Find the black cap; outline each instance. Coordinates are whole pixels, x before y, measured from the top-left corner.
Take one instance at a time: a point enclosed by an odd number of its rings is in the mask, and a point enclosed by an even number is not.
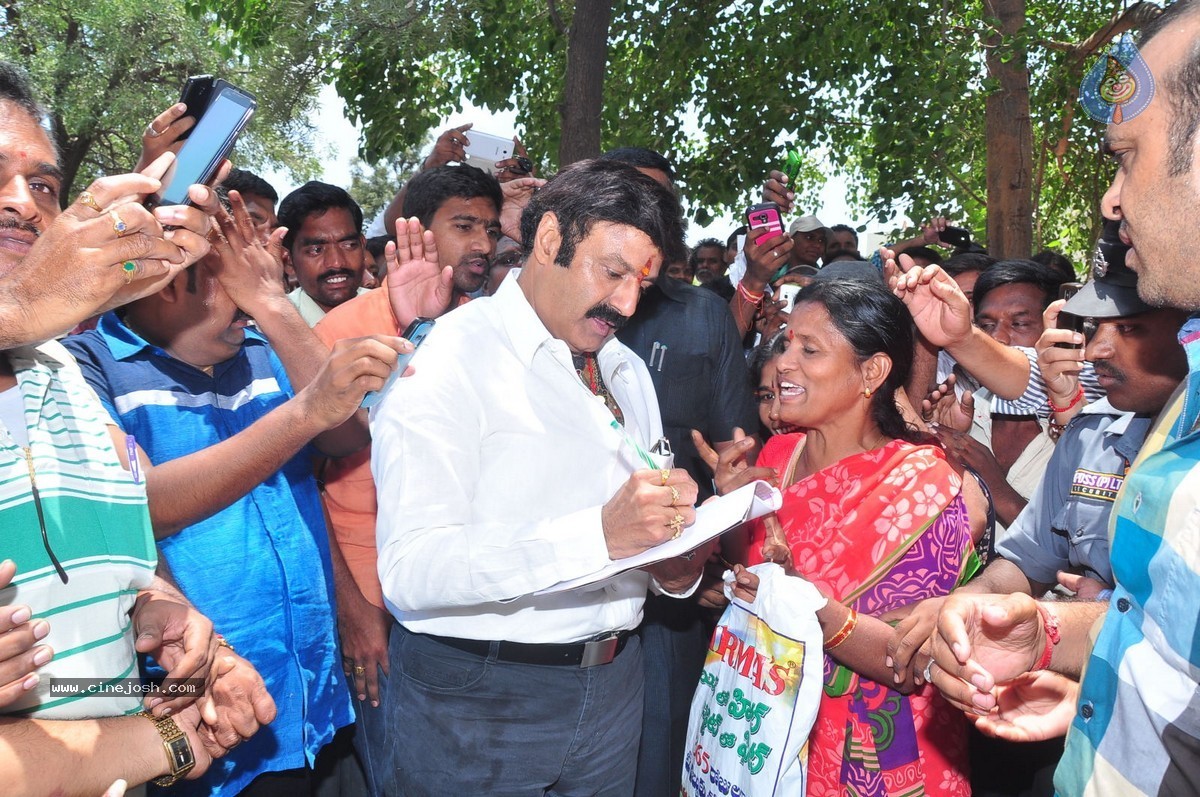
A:
[[[1154,309],[1140,299],[1137,293],[1137,274],[1127,266],[1125,260],[1129,247],[1119,239],[1120,222],[1110,220],[1105,222],[1103,233],[1095,248],[1091,262],[1091,278],[1067,303],[1061,312],[1083,317],[1109,318],[1135,315]]]

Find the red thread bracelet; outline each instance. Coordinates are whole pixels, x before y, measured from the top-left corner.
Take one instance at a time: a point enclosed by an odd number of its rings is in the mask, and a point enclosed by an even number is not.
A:
[[[1037,601],[1035,605],[1038,611],[1046,636],[1046,643],[1042,655],[1031,671],[1045,670],[1050,665],[1054,646],[1058,645],[1061,639],[1059,618]]]
[[[1056,413],[1062,413],[1067,412],[1074,408],[1083,399],[1085,394],[1083,386],[1080,384],[1075,394],[1068,404],[1064,407],[1060,407],[1054,404],[1053,399],[1048,396],[1047,402],[1051,410]]]
[[[740,281],[737,286],[737,290],[747,302],[753,305],[761,304],[765,295],[764,293],[754,294],[744,287]]]

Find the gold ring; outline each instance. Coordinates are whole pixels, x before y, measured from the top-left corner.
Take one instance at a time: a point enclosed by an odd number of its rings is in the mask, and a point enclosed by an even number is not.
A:
[[[103,213],[103,209],[90,191],[85,190],[77,196],[77,202],[92,209],[98,213]]]
[[[365,673],[366,669],[363,665],[356,665],[354,668],[354,673],[357,675],[361,675]]]
[[[125,280],[125,284],[131,284],[134,280],[137,269],[137,264],[133,261],[125,261],[122,265]]]
[[[679,538],[681,536],[684,519],[682,515],[676,513],[668,525],[673,531],[672,540]]]
[[[675,507],[679,499],[680,495],[676,487],[672,485],[668,485],[668,489],[670,490],[671,498],[670,506]]]
[[[660,474],[661,482],[662,486],[667,486],[671,473],[670,469],[661,469]]]
[[[130,231],[127,224],[119,215],[115,209],[110,209],[108,212],[112,219],[114,232],[118,238],[122,237]]]

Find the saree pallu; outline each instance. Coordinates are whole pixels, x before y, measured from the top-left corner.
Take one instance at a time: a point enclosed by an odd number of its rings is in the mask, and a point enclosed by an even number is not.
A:
[[[776,513],[792,555],[794,568],[825,595],[873,617],[929,597],[945,596],[977,567],[960,478],[937,447],[893,441],[879,449],[848,457],[783,489],[783,507]],[[810,740],[809,796],[890,797],[969,795],[965,718],[928,685],[909,697],[857,674],[824,656],[824,694]],[[771,437],[758,458],[758,465],[778,468],[786,485],[804,439],[803,433]],[[751,526],[751,564],[759,562],[766,533],[761,520]]]

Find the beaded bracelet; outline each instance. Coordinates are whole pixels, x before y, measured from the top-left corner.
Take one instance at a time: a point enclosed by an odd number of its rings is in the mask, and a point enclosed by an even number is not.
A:
[[[847,640],[856,627],[858,620],[858,613],[855,609],[851,608],[843,625],[824,645],[826,651],[833,650]]]

